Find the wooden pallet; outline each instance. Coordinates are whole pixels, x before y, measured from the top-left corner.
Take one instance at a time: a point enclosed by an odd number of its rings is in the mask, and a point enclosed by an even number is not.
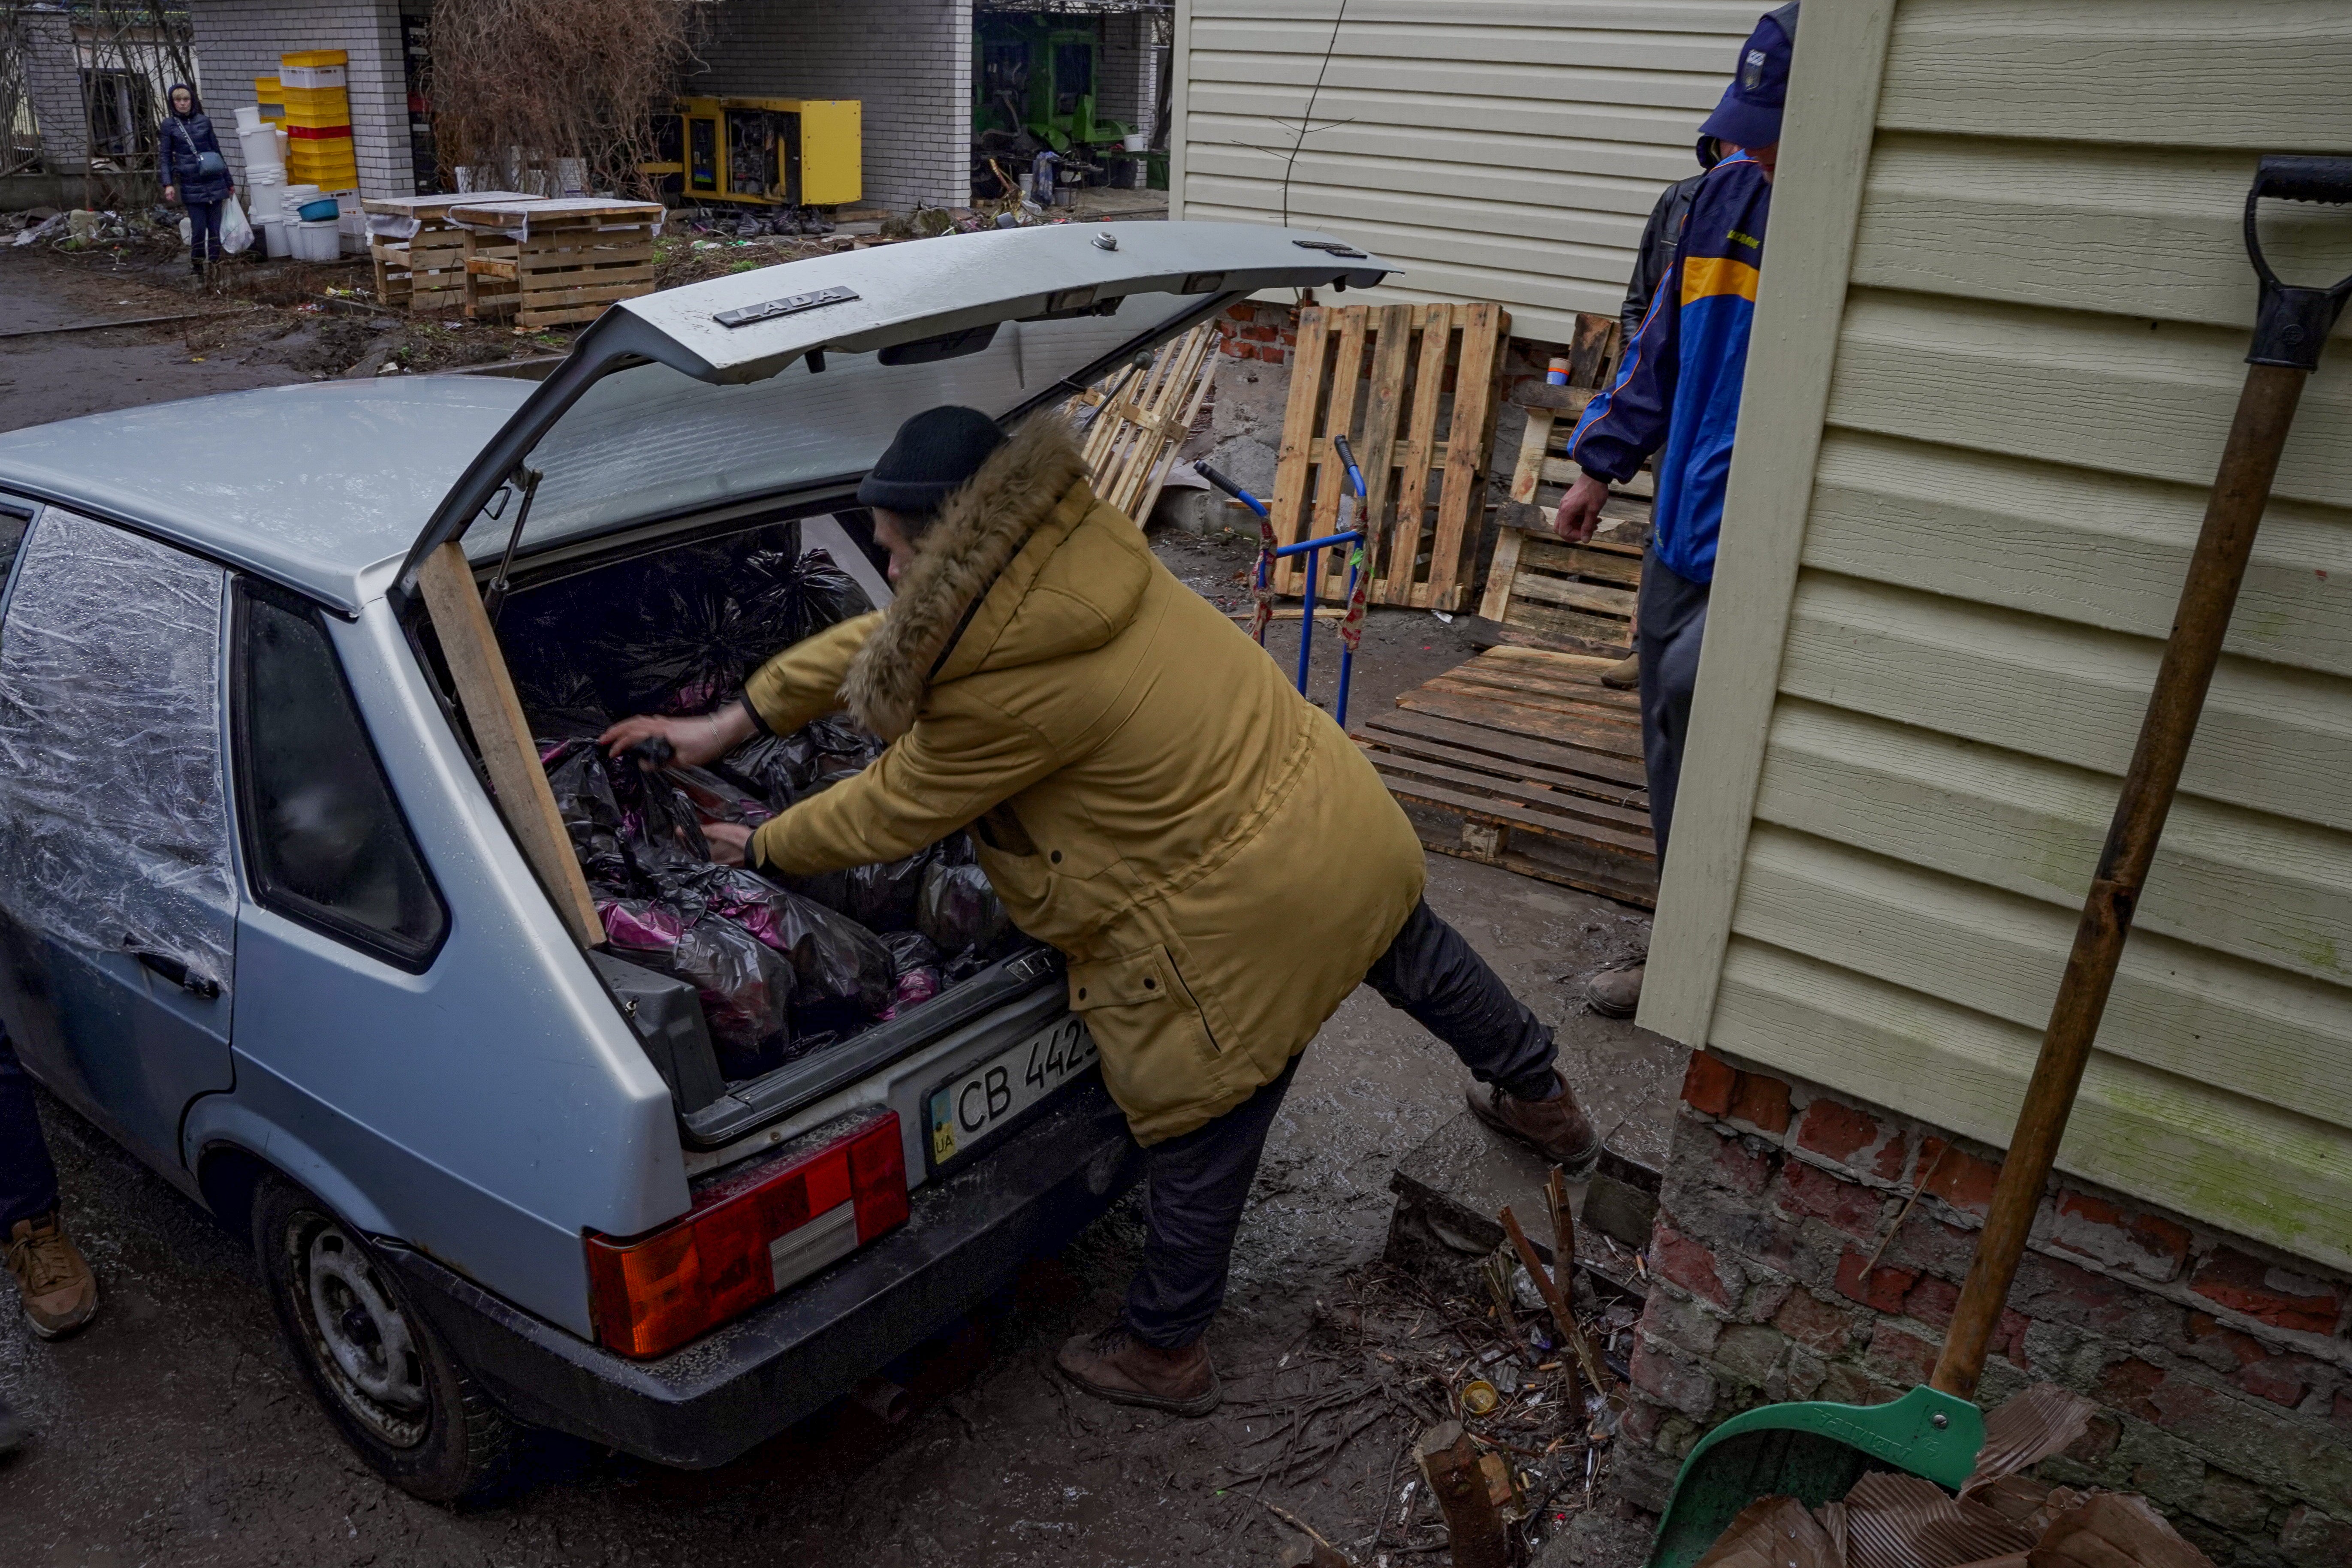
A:
[[[1071,400],[1066,409],[1075,417],[1085,406],[1101,407],[1087,428],[1084,450],[1096,493],[1140,525],[1146,523],[1161,489],[1175,450],[1200,413],[1215,376],[1218,336],[1214,323],[1203,323],[1158,351],[1148,370],[1129,376],[1124,370]],[[1100,405],[1115,390],[1116,396],[1107,408]]]
[[[1563,543],[1552,533],[1552,518],[1560,498],[1580,470],[1565,456],[1565,444],[1593,390],[1538,385],[1514,395],[1526,412],[1525,431],[1478,614],[1498,640],[1573,653],[1622,658],[1632,652],[1633,622],[1649,522],[1652,478],[1646,471],[1612,493],[1594,539],[1580,546]]]
[[[452,206],[449,216],[468,230],[467,279],[469,316],[513,310],[517,326],[524,330],[593,321],[614,302],[654,292],[654,243],[663,212],[659,204],[610,201],[593,198],[557,198]]]
[[[1398,698],[1395,711],[1368,719],[1353,732],[1428,848],[1648,907],[1654,905],[1657,879],[1636,695],[1600,686],[1598,677],[1611,660],[1526,647],[1498,647]]]
[[[417,314],[460,310],[467,305],[467,230],[449,221],[449,210],[458,205],[529,199],[518,193],[489,192],[458,195],[366,198],[361,207],[372,217],[404,219],[410,231],[403,237],[372,235],[371,250],[376,275],[376,294],[381,303],[404,307]]]
[[[1492,439],[1508,314],[1499,304],[1308,307],[1301,311],[1272,506],[1276,538],[1286,545],[1336,531],[1345,475],[1332,445],[1334,434],[1348,434],[1367,486],[1368,597],[1371,603],[1452,611],[1466,606],[1474,595],[1486,453]],[[1331,600],[1346,593],[1347,552],[1322,552],[1318,596]],[[1306,587],[1303,557],[1278,562],[1274,584],[1278,594],[1298,597]]]

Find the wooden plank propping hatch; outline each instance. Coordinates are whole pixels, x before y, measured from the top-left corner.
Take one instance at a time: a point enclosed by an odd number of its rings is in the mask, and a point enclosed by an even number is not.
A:
[[[1636,695],[1602,687],[1597,679],[1612,659],[1500,645],[1397,698],[1395,711],[1369,718],[1353,732],[1427,848],[1645,906],[1654,905],[1657,882]]]
[[[452,541],[425,558],[416,583],[433,622],[459,702],[482,755],[498,807],[569,932],[584,949],[604,943],[606,933],[559,812],[504,658],[463,548]]]

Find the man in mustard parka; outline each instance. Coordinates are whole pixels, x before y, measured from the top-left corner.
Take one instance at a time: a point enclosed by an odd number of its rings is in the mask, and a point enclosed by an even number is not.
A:
[[[719,756],[761,728],[782,734],[842,708],[891,744],[863,773],[794,805],[756,830],[708,828],[716,853],[793,877],[896,860],[969,826],[982,866],[1017,927],[1066,954],[1069,999],[1098,1045],[1106,1082],[1147,1152],[1147,1247],[1119,1323],[1065,1345],[1058,1364],[1079,1386],[1104,1398],[1197,1415],[1215,1407],[1221,1390],[1202,1338],[1223,1295],[1230,1252],[1265,1136],[1307,1041],[1359,984],[1369,984],[1444,1040],[1472,1069],[1469,1102],[1479,1117],[1579,1173],[1597,1160],[1600,1142],[1554,1065],[1552,1035],[1423,900],[1423,856],[1411,826],[1359,750],[1234,624],[1159,563],[1136,523],[1093,495],[1076,441],[1059,419],[1034,418],[1008,439],[979,411],[940,407],[909,420],[861,488],[897,591],[889,609],[844,622],[776,656],[750,679],[742,700],[705,718],[625,720],[604,737],[616,751],[658,734],[688,763]]]

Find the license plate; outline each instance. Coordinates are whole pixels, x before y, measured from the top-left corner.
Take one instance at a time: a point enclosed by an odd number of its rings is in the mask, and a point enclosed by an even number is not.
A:
[[[1029,1038],[979,1065],[931,1093],[927,1103],[933,1165],[940,1165],[971,1152],[1011,1127],[1022,1114],[1098,1062],[1098,1053],[1088,1031],[1077,1016],[1066,1016]]]

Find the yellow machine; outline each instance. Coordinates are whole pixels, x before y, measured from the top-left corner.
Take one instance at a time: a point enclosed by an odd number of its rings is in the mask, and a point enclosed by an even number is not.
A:
[[[640,172],[655,178],[665,199],[688,204],[716,201],[772,205],[835,205],[856,202],[862,195],[860,101],[746,98],[690,98],[678,100],[674,112],[660,119],[661,160],[640,165]]]

